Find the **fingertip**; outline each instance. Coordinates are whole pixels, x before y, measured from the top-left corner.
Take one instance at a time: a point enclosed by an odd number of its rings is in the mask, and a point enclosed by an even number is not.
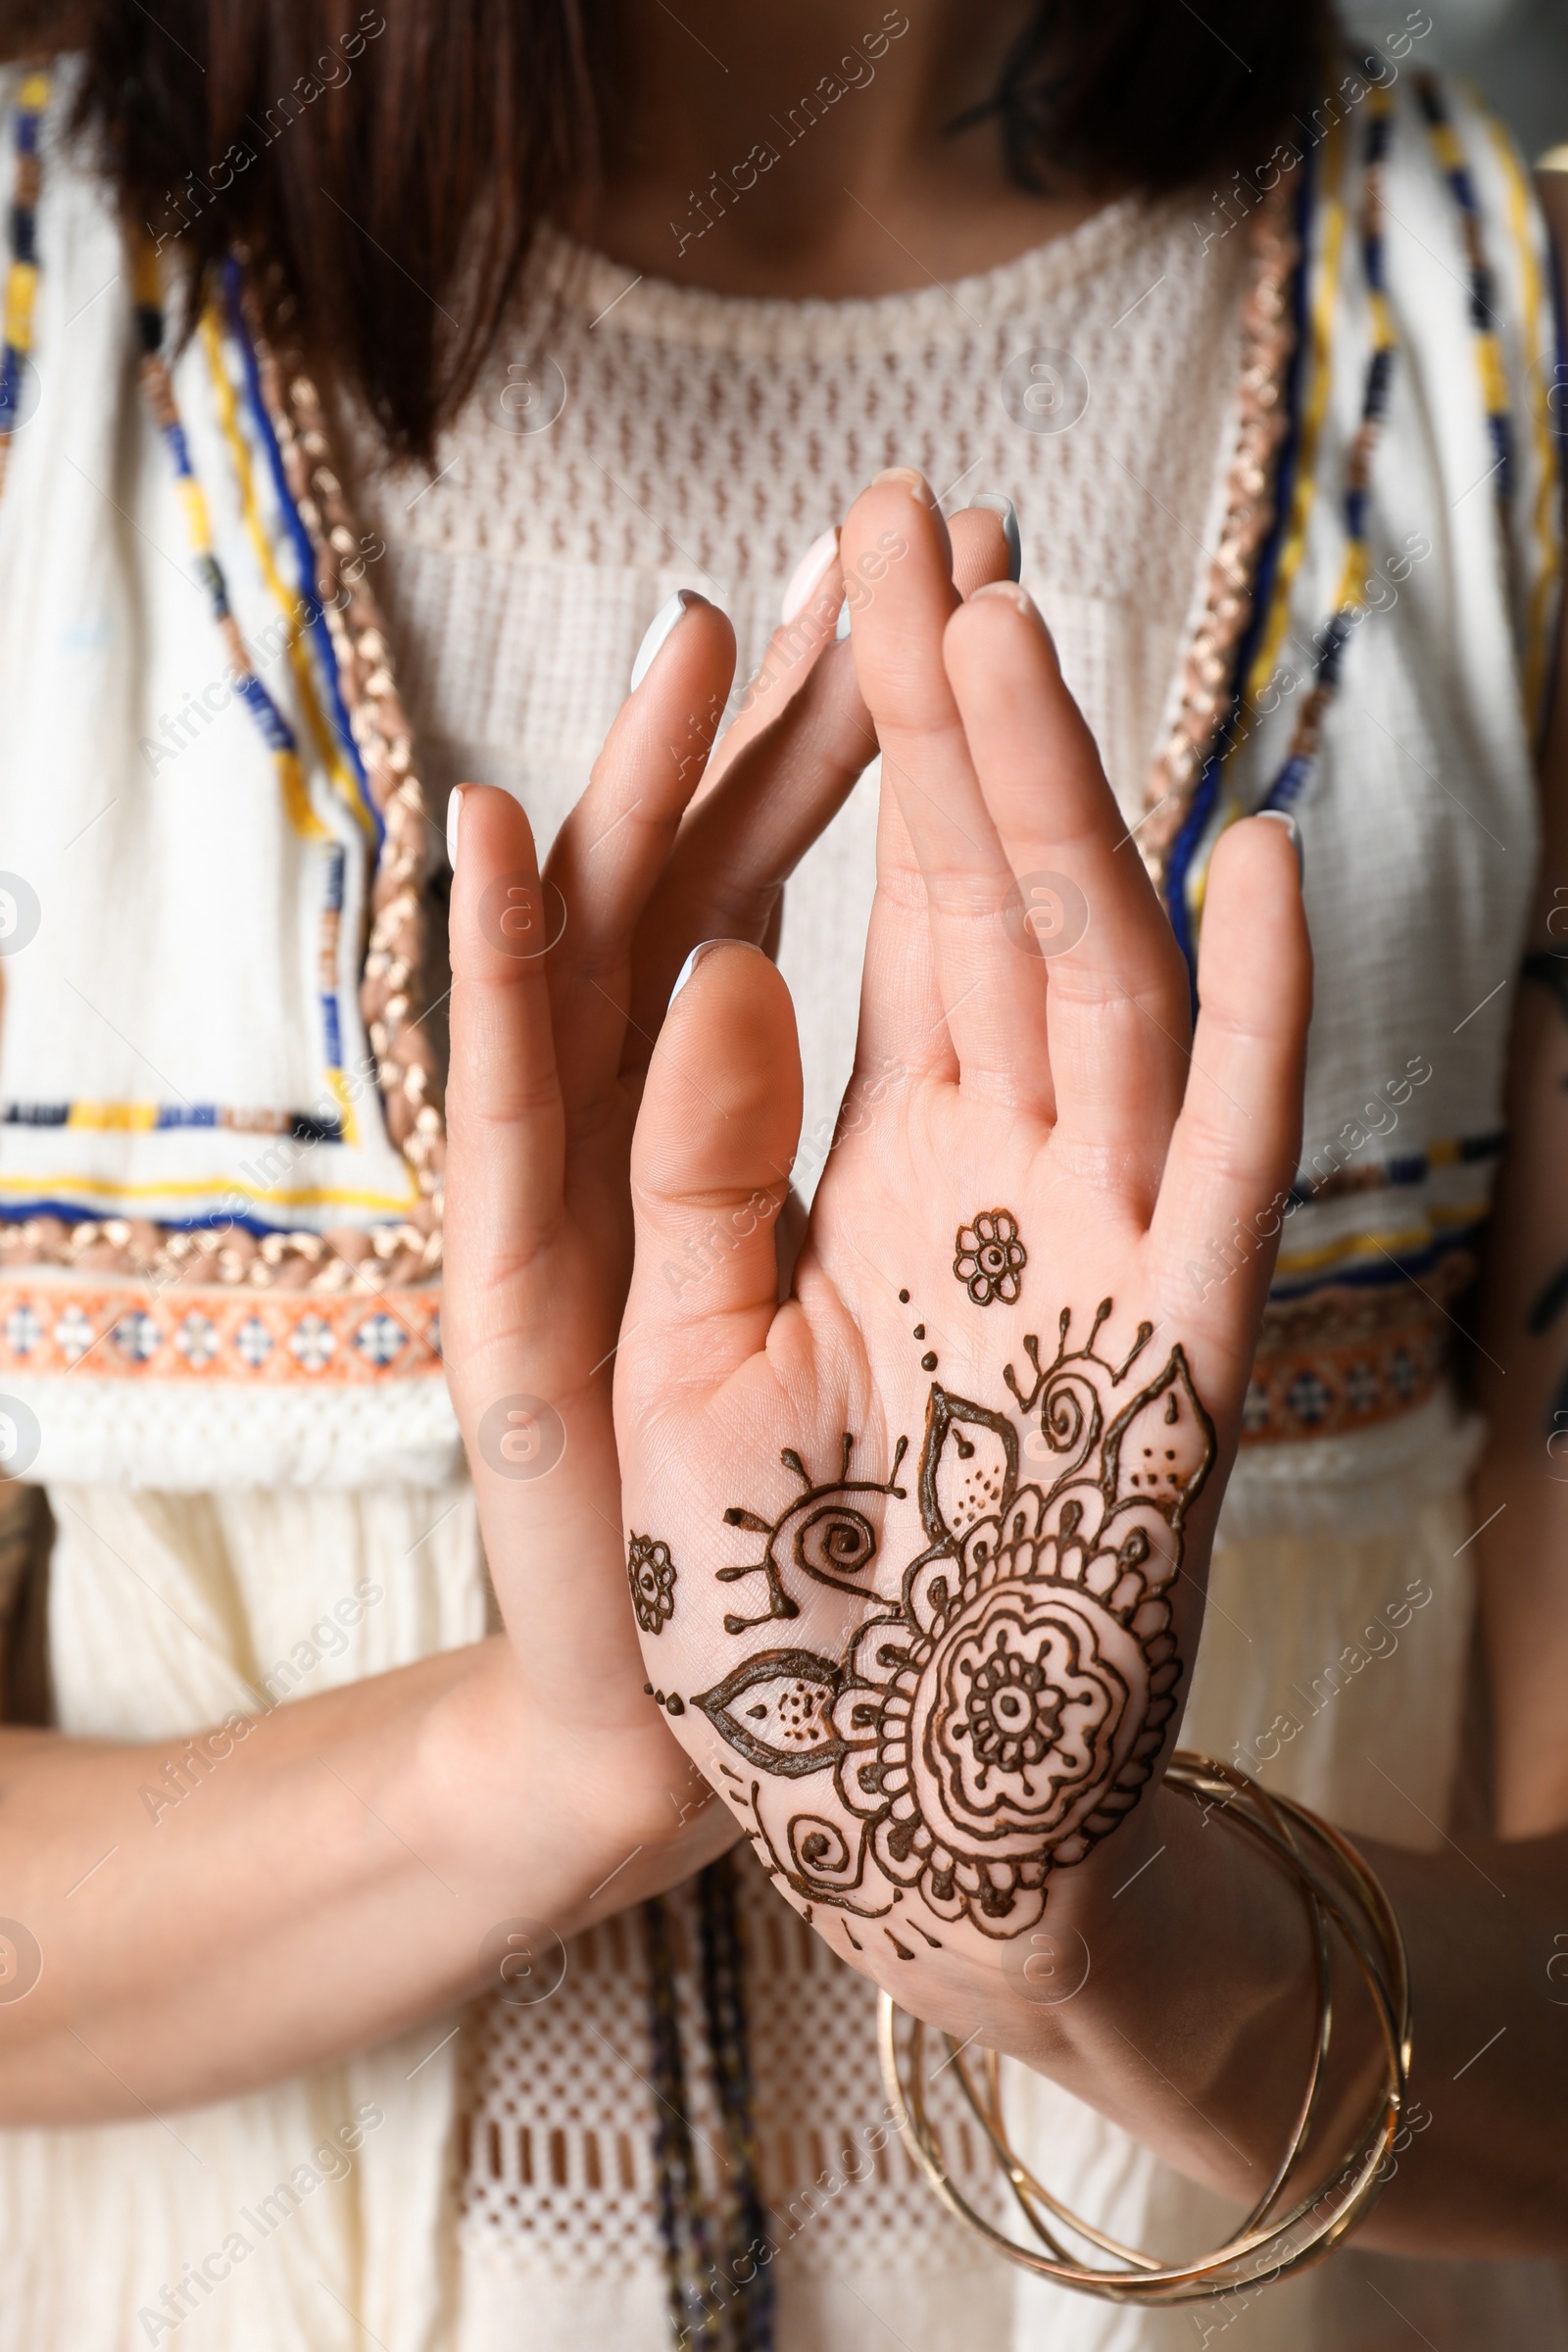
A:
[[[1271,811],[1237,820],[1222,833],[1209,862],[1199,955],[1199,993],[1201,1001],[1232,994],[1240,1004],[1256,987],[1265,985],[1286,1017],[1309,1018],[1313,986],[1312,950],[1302,894],[1303,872],[1298,824]]]
[[[966,511],[989,514],[995,517],[1002,534],[1005,557],[1005,577],[1015,583],[1021,578],[1022,561],[1021,533],[1014,501],[1003,492],[980,492],[970,500]]]
[[[452,964],[455,977],[489,975],[502,960],[514,963],[521,952],[514,938],[543,920],[543,890],[532,828],[524,808],[508,789],[468,782],[455,789],[452,798],[461,811],[455,828],[449,803],[448,843],[461,849],[461,863],[454,864],[449,925]]]
[[[1287,809],[1266,808],[1257,812],[1262,820],[1276,824],[1285,829],[1294,847],[1298,879],[1304,884],[1304,848],[1300,827],[1295,815]]]

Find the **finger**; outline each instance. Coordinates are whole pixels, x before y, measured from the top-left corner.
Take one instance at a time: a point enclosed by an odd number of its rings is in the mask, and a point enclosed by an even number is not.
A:
[[[454,1297],[481,1316],[509,1268],[536,1253],[561,1217],[566,1125],[553,1036],[546,955],[538,951],[544,932],[544,898],[528,817],[510,792],[469,784],[462,790],[450,913],[451,963],[446,1244]],[[463,1334],[470,1348],[482,1346],[489,1335],[482,1325]]]
[[[970,506],[947,520],[952,550],[952,577],[958,597],[967,599],[981,586],[994,581],[1006,581],[1010,575],[1013,557],[1003,513],[996,508]],[[1000,503],[1010,510],[1010,501]],[[1011,527],[1016,532],[1015,517]]]
[[[561,828],[545,869],[547,915],[559,943],[552,951],[552,996],[568,1128],[573,1133],[598,1123],[620,1069],[630,1006],[634,930],[662,875],[684,814],[702,780],[733,671],[735,638],[727,615],[693,592],[684,592],[687,605],[639,684],[623,702],[592,772],[589,786]]]
[[[777,719],[785,706],[813,679],[819,660],[833,649],[842,629],[845,584],[836,528],[820,535],[787,586],[781,620],[709,763],[699,801],[706,800],[744,750]],[[1010,513],[1010,502],[998,499],[991,508],[977,506],[955,516],[951,523],[953,577],[959,596],[967,596],[984,581],[1007,578],[1012,558],[1003,512]]]
[[[484,1518],[487,1553],[502,1612],[514,1633],[526,1622],[527,1668],[552,1695],[583,1678],[582,1659],[591,1658],[607,1709],[618,1710],[634,1648],[622,1577],[582,1573],[582,1496],[592,1497],[618,1548],[618,1473],[608,1402],[605,1333],[595,1317],[561,1310],[601,1269],[583,1270],[563,1221],[566,1125],[552,1033],[547,956],[529,950],[546,906],[528,819],[510,792],[470,785],[462,788],[451,908],[452,989],[443,1308],[448,1372]],[[570,1473],[553,1475],[569,1454]]]
[[[1040,956],[1047,973],[1047,1021],[1059,1148],[1098,1154],[1143,1192],[1142,1215],[1150,1214],[1186,1077],[1190,994],[1185,963],[1106,779],[1094,739],[1061,675],[1054,646],[1031,599],[1016,586],[985,587],[950,619],[943,644],[946,666],[982,790],[1018,888],[1009,932],[1016,954]]]
[[[1267,818],[1239,822],[1217,844],[1207,883],[1199,970],[1200,1011],[1185,1101],[1176,1124],[1151,1233],[1164,1298],[1180,1301],[1183,1320],[1224,1354],[1249,1357],[1299,1155],[1306,1037],[1311,1008],[1311,954],[1292,835],[1285,825]],[[1235,1363],[1238,1394],[1249,1364]]]
[[[881,554],[886,567],[858,605],[852,593],[852,637],[860,684],[882,744],[885,779],[898,801],[925,886],[941,1000],[963,1085],[1021,1110],[1041,1111],[1051,1100],[1043,964],[1010,946],[1005,925],[1012,902],[1012,875],[974,772],[961,719],[942,660],[942,635],[958,602],[948,564],[948,538],[917,476],[902,473],[882,476],[850,512],[843,542],[847,577],[854,577]]]
[[[793,1009],[784,980],[760,951],[723,942],[701,951],[669,1008],[643,1094],[632,1152],[635,1262],[616,1379],[616,1415],[691,1389],[710,1390],[763,1348],[776,1309],[778,1277],[773,1236],[801,1128],[802,1080]]]
[[[837,529],[821,534],[787,585],[781,617],[755,675],[751,678],[711,760],[705,790],[711,790],[742,751],[779,716],[792,698],[806,686],[820,656],[833,647],[843,599],[843,576],[838,554]]]
[[[885,790],[879,800],[876,845],[877,887],[869,921],[857,1046],[856,1083],[861,1087],[905,1071],[957,1076],[957,1064],[948,1036],[937,980],[925,890],[908,833],[893,794]],[[974,507],[955,514],[949,522],[954,585],[962,598],[1008,575],[1013,556],[1000,512]]]
[[[775,928],[785,885],[803,856],[836,815],[878,747],[861,698],[850,646],[836,643],[825,650],[806,683],[749,743],[682,824],[662,889],[637,939],[628,1066],[643,1067],[679,968],[694,943],[731,937],[763,947]]]

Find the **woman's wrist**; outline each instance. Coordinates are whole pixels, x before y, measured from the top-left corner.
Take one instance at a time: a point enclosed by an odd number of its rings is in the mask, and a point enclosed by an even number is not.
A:
[[[1027,1960],[1003,1966],[1005,1996],[985,2036],[1125,2126],[1183,2172],[1250,2202],[1289,2140],[1310,2071],[1319,2015],[1312,1934],[1299,1888],[1213,1806],[1162,1787],[1143,1808],[1138,1835],[1109,1840],[1082,1865],[1054,1879],[1051,1909],[1034,1940],[1048,1947],[1032,1984]],[[1322,2095],[1325,2122],[1302,2156],[1307,2165],[1363,2099],[1377,2048],[1359,1978],[1337,1936],[1330,1936],[1337,2042]]]
[[[564,1720],[547,1705],[509,1637],[498,1634],[473,1648],[469,1670],[440,1694],[399,1775],[399,1810],[406,1810],[411,1842],[420,1839],[470,1908],[542,1921],[564,1937],[681,1880],[735,1840],[735,1825],[652,1707],[607,1728]]]

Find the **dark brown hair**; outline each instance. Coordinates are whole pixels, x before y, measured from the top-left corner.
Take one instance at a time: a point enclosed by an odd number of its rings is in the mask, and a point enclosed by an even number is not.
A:
[[[300,338],[367,400],[391,447],[425,455],[494,347],[541,219],[565,221],[595,175],[600,125],[614,95],[607,0],[159,0],[155,15],[122,0],[86,0],[76,24],[87,62],[79,109],[125,215],[206,272],[237,239],[270,264],[273,297],[289,304]],[[1332,0],[1206,0],[1200,17],[1176,0],[1042,0],[980,119],[995,118],[1008,167],[1021,183],[1162,189],[1260,169],[1288,117],[1308,108],[1323,79],[1332,26]]]

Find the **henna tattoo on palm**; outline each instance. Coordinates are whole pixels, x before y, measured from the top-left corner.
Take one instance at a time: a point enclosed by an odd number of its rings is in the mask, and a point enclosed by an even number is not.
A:
[[[650,1535],[630,1533],[628,1539],[627,1573],[637,1624],[645,1635],[658,1636],[673,1614],[676,1569],[667,1544]]]
[[[1153,1377],[1125,1396],[1124,1385],[1152,1333],[1146,1322],[1120,1366],[1095,1352],[1111,1300],[1098,1309],[1086,1345],[1069,1352],[1070,1311],[1062,1310],[1055,1358],[1042,1367],[1036,1336],[1023,1340],[1033,1379],[1026,1394],[1010,1363],[1002,1376],[1012,1405],[1000,1411],[931,1383],[915,1494],[921,1528],[893,1597],[873,1585],[882,1536],[850,1495],[906,1499],[896,1478],[907,1445],[901,1437],[888,1481],[850,1481],[851,1437],[837,1483],[813,1486],[792,1448],[782,1458],[807,1490],[776,1521],[735,1508],[724,1519],[768,1536],[761,1561],[717,1572],[722,1581],[763,1573],[770,1604],[761,1618],[725,1620],[731,1634],[802,1613],[787,1581],[793,1572],[866,1597],[871,1608],[836,1658],[803,1647],[759,1650],[693,1701],[750,1772],[724,1767],[765,1867],[801,1900],[882,1921],[911,1894],[931,1913],[1004,1938],[1023,1933],[1042,1915],[1050,1871],[1079,1862],[1135,1805],[1166,1737],[1182,1670],[1166,1594],[1181,1567],[1185,1516],[1211,1468],[1216,1441],[1179,1345]],[[900,1925],[935,1942],[908,1911]],[[902,1957],[917,1954],[883,1928]]]
[[[735,1636],[764,1623],[799,1616],[799,1603],[784,1591],[783,1569],[791,1564],[817,1581],[853,1592],[869,1591],[867,1576],[877,1550],[877,1532],[863,1512],[845,1501],[846,1495],[904,1497],[905,1491],[896,1484],[908,1439],[901,1438],[895,1450],[891,1475],[888,1481],[851,1480],[849,1473],[856,1441],[852,1433],[844,1433],[839,1478],[815,1485],[794,1447],[782,1448],[780,1459],[806,1490],[772,1522],[740,1505],[724,1511],[724,1523],[768,1537],[762,1560],[727,1566],[716,1571],[718,1582],[729,1583],[760,1573],[766,1578],[768,1605],[760,1617],[724,1616],[725,1632]]]
[[[1027,1263],[1027,1252],[1020,1238],[1017,1221],[1010,1211],[998,1207],[977,1214],[969,1225],[960,1227],[956,1235],[955,1276],[963,1283],[972,1301],[983,1306],[996,1299],[1012,1304],[1020,1297],[1022,1272]]]

